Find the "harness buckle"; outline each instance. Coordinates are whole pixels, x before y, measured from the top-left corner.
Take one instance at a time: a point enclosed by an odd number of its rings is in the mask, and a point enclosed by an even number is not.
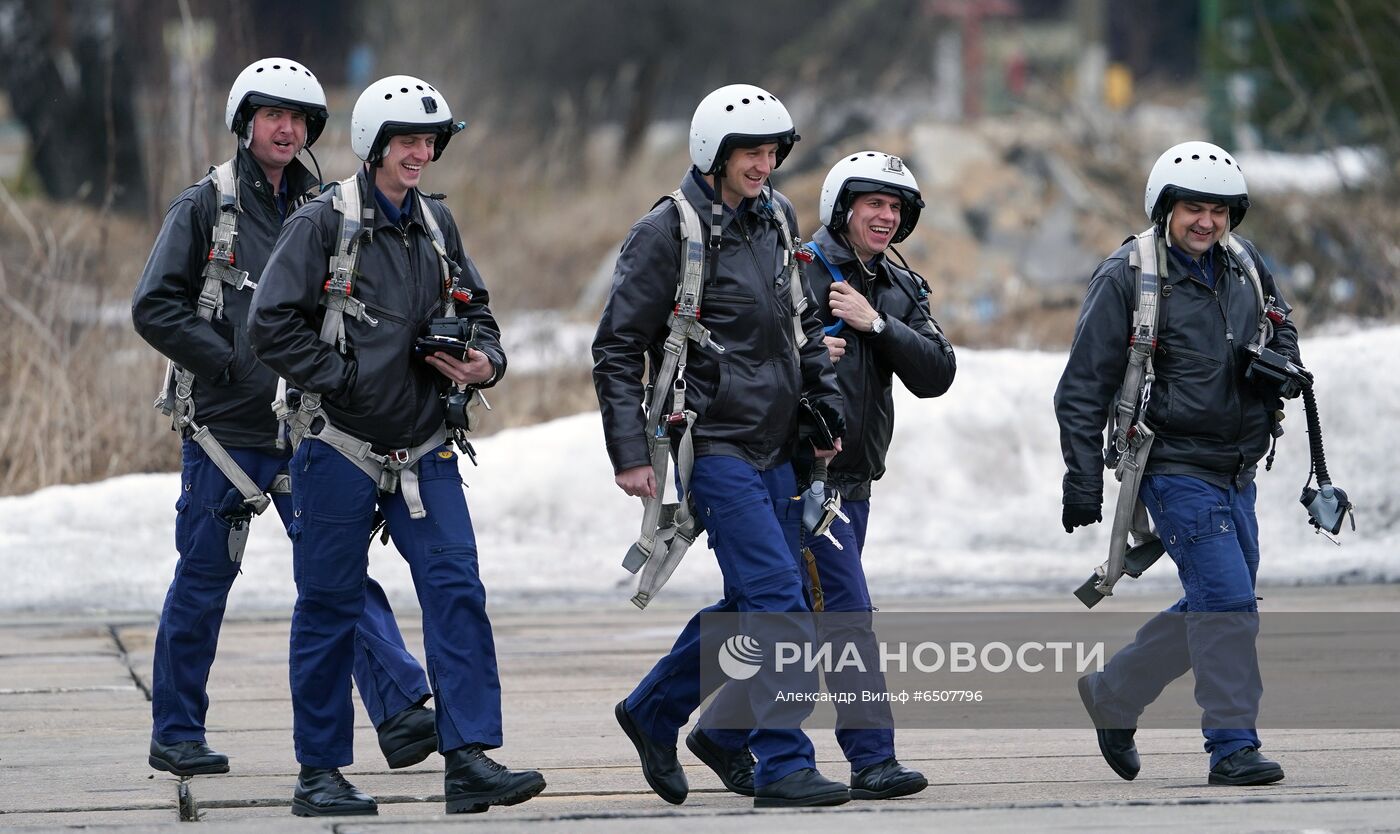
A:
[[[329,295],[349,296],[352,292],[353,284],[348,270],[337,267],[333,273],[328,277],[323,286],[323,291]]]
[[[664,422],[669,426],[676,426],[686,422],[686,416],[684,411],[677,411],[669,414],[664,417]]]
[[[387,456],[390,461],[397,464],[402,465],[406,464],[410,459],[410,450],[405,448],[390,450]]]
[[[1141,333],[1133,333],[1130,338],[1129,342],[1130,346],[1136,346],[1147,341]],[[1157,339],[1154,335],[1150,340],[1150,349],[1154,352],[1157,348]]]
[[[222,241],[216,241],[210,250],[207,260],[211,262],[219,262],[232,267],[235,263],[235,254],[230,245]]]

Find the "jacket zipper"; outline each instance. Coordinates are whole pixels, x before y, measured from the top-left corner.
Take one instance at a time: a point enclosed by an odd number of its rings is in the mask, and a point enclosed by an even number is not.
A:
[[[786,355],[789,351],[796,354],[795,345],[791,344],[785,330],[786,324],[782,319],[776,298],[776,289],[781,281],[781,273],[773,279],[772,286],[765,286],[764,295],[770,319],[775,325],[773,329],[781,339],[781,344],[776,344],[773,338],[769,338],[770,349],[765,364],[783,362],[777,357]],[[766,273],[754,248],[752,239],[743,224],[742,220],[736,216],[733,222],[738,224],[741,237],[760,277],[765,276]],[[797,395],[801,396],[801,377],[800,358],[794,356],[798,390]],[[785,428],[774,425],[770,431],[767,439],[775,438],[780,433],[785,433]]]

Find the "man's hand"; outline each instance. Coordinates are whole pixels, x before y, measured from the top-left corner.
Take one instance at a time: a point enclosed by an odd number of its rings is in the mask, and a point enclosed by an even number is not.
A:
[[[866,299],[846,281],[832,283],[829,296],[829,306],[833,314],[843,320],[850,326],[861,332],[870,332],[874,321],[879,315]]]
[[[650,465],[642,465],[622,471],[615,476],[615,482],[627,495],[645,498],[656,498],[656,483],[654,471]]]
[[[840,360],[845,354],[846,340],[838,337],[828,335],[823,337],[823,340],[828,352],[830,360],[833,364]]]
[[[836,438],[833,448],[825,450],[817,448],[813,446],[816,458],[830,462],[835,456],[841,452],[842,449],[841,438]]]
[[[468,350],[466,362],[460,361],[442,352],[430,353],[425,357],[425,361],[457,385],[470,385],[485,382],[493,377],[494,369],[487,355],[473,348]]]
[[[1094,503],[1077,502],[1064,504],[1062,515],[1062,523],[1066,533],[1072,533],[1075,528],[1088,526],[1102,521],[1101,508],[1100,504]]]

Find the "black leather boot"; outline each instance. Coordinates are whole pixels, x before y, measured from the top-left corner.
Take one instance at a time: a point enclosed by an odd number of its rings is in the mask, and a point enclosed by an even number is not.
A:
[[[802,768],[775,782],[755,789],[754,808],[834,806],[844,804],[852,798],[846,785],[829,780],[813,768]]]
[[[1231,754],[1220,761],[1209,773],[1208,782],[1213,785],[1248,786],[1266,785],[1284,779],[1284,771],[1278,763],[1263,757],[1255,747],[1246,747]]]
[[[437,749],[438,742],[435,725],[435,714],[432,709],[421,705],[414,705],[392,716],[377,728],[378,742],[390,769],[404,768],[423,761]]]
[[[902,765],[892,757],[884,761],[867,767],[853,773],[850,785],[851,799],[865,800],[886,799],[911,795],[924,790],[928,784],[927,779],[920,773]]]
[[[686,737],[687,747],[706,765],[716,774],[727,789],[737,794],[748,797],[754,796],[754,759],[748,747],[743,747],[738,750],[728,750],[717,744],[697,726]]]
[[[345,779],[338,769],[315,768],[302,765],[292,803],[292,814],[299,816],[328,816],[377,815],[377,802]]]
[[[166,745],[152,738],[150,744],[148,762],[151,767],[158,770],[169,772],[181,777],[209,774],[220,774],[229,772],[228,757],[209,748],[204,741],[189,740]]]
[[[446,813],[480,813],[495,805],[508,806],[525,802],[541,792],[547,786],[544,778],[538,771],[512,771],[488,757],[479,743],[445,752],[446,768],[445,781]]]
[[[615,718],[635,747],[640,759],[644,776],[649,786],[663,799],[672,804],[682,804],[688,795],[688,784],[684,771],[679,762],[674,746],[664,747],[646,735],[627,712],[624,699],[615,706]]]
[[[1102,756],[1117,775],[1126,780],[1132,781],[1140,771],[1140,758],[1134,742],[1135,728],[1109,728],[1110,722],[1096,708],[1093,700],[1090,676],[1086,675],[1078,679],[1078,690],[1087,712],[1095,724],[1098,744]]]

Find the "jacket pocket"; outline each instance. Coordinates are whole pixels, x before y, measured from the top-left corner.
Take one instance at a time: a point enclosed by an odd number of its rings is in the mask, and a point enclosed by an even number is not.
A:
[[[251,348],[248,336],[243,328],[232,327],[231,341],[233,348],[233,357],[229,372],[229,378],[231,382],[240,382],[245,380],[255,372],[259,366],[259,362]]]
[[[1159,428],[1178,433],[1218,436],[1223,427],[1219,424],[1230,401],[1231,381],[1224,371],[1224,363],[1219,359],[1185,348],[1173,347],[1163,351],[1163,360],[1157,366],[1157,379],[1149,406],[1149,418]]]
[[[732,290],[705,291],[702,296],[700,323],[718,334],[717,341],[728,349],[730,345],[726,343],[726,337],[733,339],[742,333],[741,322],[750,315],[758,299],[749,293]]]

